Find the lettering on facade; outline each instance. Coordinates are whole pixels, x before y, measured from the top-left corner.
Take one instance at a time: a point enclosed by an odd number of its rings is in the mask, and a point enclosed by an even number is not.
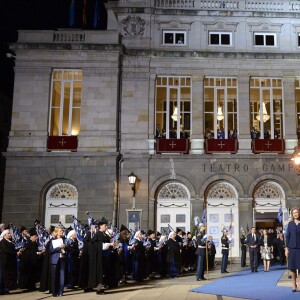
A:
[[[249,167],[248,164],[237,164],[239,163],[231,164],[221,164],[213,163],[211,164],[202,164],[202,171],[205,172],[220,173],[224,172],[233,173],[240,173],[244,172],[245,173],[249,171]],[[264,172],[274,172],[278,173],[283,172],[289,172],[293,170],[294,170],[293,164],[262,164],[261,169]]]

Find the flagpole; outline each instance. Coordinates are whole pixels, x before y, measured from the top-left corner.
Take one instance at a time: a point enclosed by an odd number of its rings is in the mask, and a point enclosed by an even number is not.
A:
[[[205,244],[206,246],[206,265],[207,279],[209,279],[209,275],[208,260],[208,237],[207,222],[206,212],[206,208],[205,208],[202,214],[202,221],[204,217],[205,219],[204,218],[205,222],[205,228],[207,237],[206,240]]]

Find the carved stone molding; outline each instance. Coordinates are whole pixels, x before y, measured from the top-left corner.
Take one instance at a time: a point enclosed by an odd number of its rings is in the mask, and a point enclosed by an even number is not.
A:
[[[221,182],[212,186],[208,193],[207,198],[210,199],[236,199],[238,198],[237,193],[233,186],[230,184],[226,182]]]
[[[77,200],[78,198],[78,192],[76,188],[72,185],[67,183],[60,183],[51,187],[48,192],[46,198],[49,199],[72,199]]]
[[[18,67],[18,66],[14,68],[15,72],[19,74],[28,75],[47,75],[51,74],[51,68],[49,67],[31,67],[33,66],[27,67]]]
[[[187,188],[182,184],[177,182],[172,182],[174,183],[169,183],[164,186],[163,187],[160,191],[158,195],[158,199],[166,199],[164,200],[170,199],[185,200],[190,199],[190,194]]]
[[[283,25],[282,23],[277,23],[277,24],[266,22],[254,23],[248,23],[249,29],[250,32],[257,31],[280,32]]]
[[[121,23],[125,38],[126,37],[133,37],[142,36],[144,35],[145,25],[145,20],[138,16],[127,16],[126,18],[121,21]]]
[[[108,76],[117,75],[118,73],[118,69],[116,68],[82,68],[84,76],[87,75],[104,75]]]
[[[271,182],[267,182],[258,187],[256,191],[255,190],[254,198],[265,199],[284,199],[284,195],[282,189],[277,183]]]
[[[238,22],[234,22],[216,21],[204,21],[202,22],[204,26],[204,30],[225,30],[236,31],[238,24]]]
[[[191,25],[192,27],[193,22],[184,22],[178,19],[173,19],[164,21],[158,20],[156,20],[156,22],[158,25],[158,30],[163,29],[168,29],[173,28],[171,29],[186,30],[191,30]]]

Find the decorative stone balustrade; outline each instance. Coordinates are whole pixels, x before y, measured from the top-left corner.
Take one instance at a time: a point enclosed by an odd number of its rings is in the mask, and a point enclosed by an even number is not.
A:
[[[53,35],[53,42],[63,43],[68,42],[74,43],[78,42],[79,43],[83,43],[85,40],[85,33],[67,32],[54,32]]]
[[[177,8],[185,9],[208,10],[231,10],[250,11],[273,12],[295,12],[295,13],[300,11],[300,1],[287,1],[283,0],[279,1],[273,0],[254,1],[222,0],[154,0],[155,8],[166,9],[179,9]],[[123,7],[126,1],[129,5],[134,4],[132,0],[122,0]]]

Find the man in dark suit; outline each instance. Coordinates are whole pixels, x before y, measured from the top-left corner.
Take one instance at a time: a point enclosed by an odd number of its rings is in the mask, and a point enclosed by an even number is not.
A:
[[[251,234],[250,232],[247,236],[246,242],[249,248],[250,265],[252,273],[253,272],[258,272],[257,268],[258,264],[258,255],[260,239],[260,234],[259,236],[256,232],[256,228],[254,227],[251,228]]]

